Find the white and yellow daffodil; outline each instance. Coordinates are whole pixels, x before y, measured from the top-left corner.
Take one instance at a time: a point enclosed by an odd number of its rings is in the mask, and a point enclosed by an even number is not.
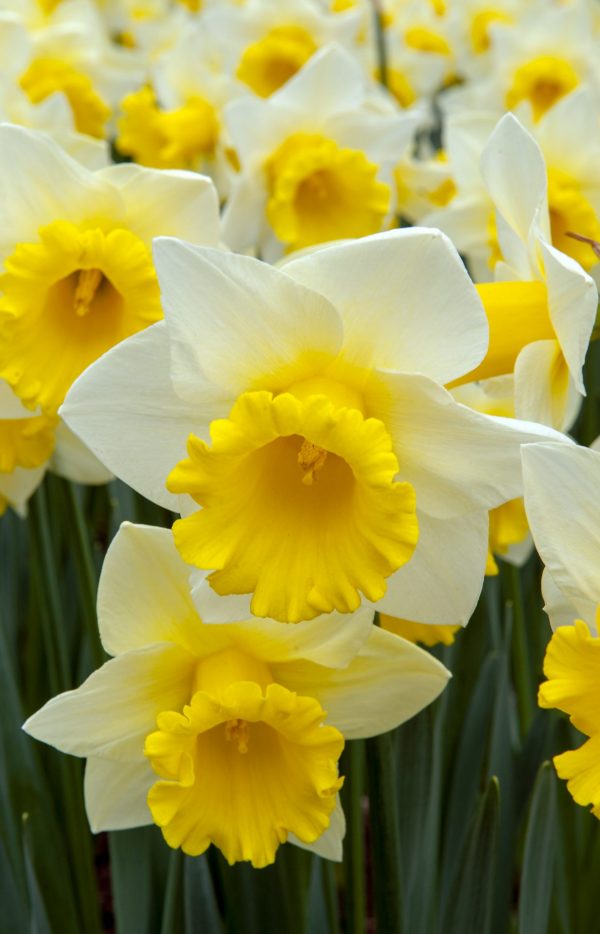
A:
[[[485,416],[455,402],[443,386],[478,365],[488,345],[484,310],[455,249],[440,232],[415,229],[391,232],[314,252],[277,269],[254,259],[160,239],[154,249],[167,319],[105,355],[78,380],[61,411],[69,425],[111,470],[149,498],[186,514],[174,529],[184,559],[211,574],[197,586],[211,606],[210,618],[251,612],[289,622],[311,618],[322,612],[356,610],[364,597],[395,616],[430,623],[466,623],[480,590],[487,555],[487,511],[521,494],[520,443],[558,435],[540,426]]]
[[[581,89],[562,99],[537,122],[531,118],[531,108],[521,108],[520,117],[540,147],[546,165],[548,180],[548,201],[551,241],[556,248],[573,258],[588,272],[598,263],[598,258],[585,240],[574,239],[569,233],[600,242],[600,181],[597,168],[600,160],[600,133],[589,131],[600,123],[600,109],[597,97],[588,89]]]
[[[386,72],[385,77],[388,89],[396,102],[402,109],[406,109],[420,102],[430,102],[436,92],[443,86],[448,64],[447,54],[434,53],[409,46],[405,43],[403,33],[392,11],[386,10],[383,15],[383,40],[386,51]],[[367,17],[369,29],[364,41],[357,48],[362,52],[370,74],[380,82],[383,78],[378,52],[378,40],[374,33],[375,21],[372,10],[367,10]]]
[[[498,25],[518,27],[521,16],[530,8],[534,0],[464,0],[457,4],[450,3],[447,16],[448,22],[447,30],[452,44],[456,51],[457,70],[463,79],[474,80],[476,75],[487,72],[486,65],[482,63],[493,47]]]
[[[502,261],[496,265],[497,282],[480,288],[498,297],[499,322],[506,328],[511,311],[519,316],[524,335],[531,328],[515,361],[515,410],[518,417],[530,418],[565,430],[573,424],[584,391],[582,368],[597,313],[598,293],[595,283],[579,264],[552,244],[546,168],[541,151],[533,139],[512,115],[506,115],[499,123],[482,155],[482,174],[496,208],[496,225]]]
[[[247,87],[227,74],[202,24],[185,31],[179,42],[160,59],[150,72],[148,83],[125,98],[121,104],[121,116],[118,122],[117,148],[141,164],[159,168],[180,168],[206,171],[216,182],[222,198],[226,193],[225,179],[233,170],[228,160],[227,143],[223,138],[223,109],[229,101],[250,93]]]
[[[600,77],[596,38],[593,31],[590,5],[583,3],[566,4],[528,4],[516,24],[496,21],[490,28],[493,38],[489,52],[484,61],[473,61],[473,70],[463,87],[450,89],[442,106],[448,111],[490,109],[498,113],[514,109],[526,101],[531,106],[535,120],[539,120],[544,114],[574,90],[586,86],[598,93]]]
[[[0,14],[0,45],[6,53],[3,69],[5,75],[20,86],[34,106],[56,94],[61,94],[68,103],[76,131],[100,139],[105,139],[109,135],[112,112],[118,101],[143,81],[143,66],[136,56],[110,42],[94,9],[85,7],[90,15],[74,19],[68,17],[44,29],[29,31],[21,17],[10,13]]]
[[[357,62],[339,47],[329,46],[313,57],[303,70],[267,101],[244,98],[233,102],[225,111],[226,123],[241,166],[223,217],[223,239],[234,249],[256,248],[268,260],[278,259],[283,252],[347,237],[361,237],[380,231],[393,212],[392,168],[409,145],[420,119],[418,115],[373,108],[368,101],[369,86]]]
[[[110,163],[109,148],[107,142],[76,131],[72,110],[64,93],[57,92],[34,104],[20,86],[8,76],[0,80],[0,122],[12,123],[47,133],[70,155],[88,168],[93,170],[105,167]],[[0,20],[0,42],[3,28]]]
[[[499,260],[495,266],[496,282],[480,284],[477,288],[487,310],[490,323],[490,354],[497,353],[495,374],[489,371],[489,358],[483,368],[470,375],[474,379],[515,372],[515,411],[518,417],[532,419],[565,430],[572,425],[585,390],[582,378],[582,368],[597,313],[598,295],[595,283],[579,264],[551,243],[551,217],[548,206],[548,187],[545,163],[537,143],[512,114],[507,114],[498,124],[482,153],[481,174],[495,211],[495,235]],[[439,213],[427,217],[429,223],[444,223]],[[450,222],[449,229],[456,232],[456,223]],[[457,199],[447,211],[451,214]]]
[[[351,46],[359,28],[360,16],[357,11],[350,10],[336,14],[327,11],[320,3],[303,0],[278,0],[277,4],[268,0],[247,0],[241,8],[233,6],[209,10],[203,18],[203,25],[212,44],[222,50],[226,70],[244,84],[259,97],[266,98],[284,86],[309,60],[320,48],[333,41]]]
[[[573,233],[592,240],[600,240],[600,186],[597,169],[600,152],[599,134],[590,133],[590,128],[597,125],[600,115],[596,98],[588,89],[581,89],[560,100],[537,121],[533,120],[531,107],[526,104],[517,108],[516,115],[538,144],[546,166],[550,238],[553,246],[574,259],[588,272],[599,261],[587,242],[575,240],[568,234]],[[444,230],[453,240],[458,249],[467,256],[472,274],[478,282],[491,279],[495,264],[501,258],[495,222],[495,206],[480,170],[481,155],[496,125],[494,111],[450,114],[444,127],[444,146],[450,172],[456,188],[456,195],[450,202],[422,219],[427,223]]]
[[[568,451],[554,444],[534,444],[523,447],[523,460],[526,508],[536,546],[544,562],[543,590],[546,611],[555,630],[547,649],[543,670],[548,680],[540,686],[539,702],[542,707],[557,708],[568,713],[575,727],[590,738],[579,748],[554,757],[554,763],[560,777],[567,780],[567,785],[576,802],[582,805],[592,805],[593,813],[600,818],[600,721],[598,717],[598,693],[600,681],[600,578],[598,572],[600,560],[600,507],[598,499],[598,486],[600,482],[600,453],[582,447],[570,447]]]
[[[163,317],[158,286],[150,249],[152,238],[161,233],[177,234],[215,245],[218,238],[218,214],[216,193],[209,179],[189,173],[159,172],[131,165],[118,165],[92,173],[70,158],[46,136],[6,124],[0,128],[2,167],[0,182],[4,221],[0,242],[0,257],[2,261],[0,312],[0,376],[8,382],[27,407],[54,415],[74,379],[93,361],[114,344]]]
[[[449,672],[423,650],[371,624],[373,611],[363,610],[342,621],[335,615],[290,628],[268,620],[248,620],[215,627],[200,620],[188,583],[190,568],[181,561],[168,530],[123,525],[107,554],[99,586],[98,605],[100,632],[104,647],[113,657],[77,689],[52,699],[25,723],[26,732],[66,752],[87,758],[84,795],[92,830],[117,829],[157,823],[169,845],[196,856],[214,842],[230,863],[245,859],[258,868],[273,862],[278,846],[287,840],[333,860],[341,859],[344,820],[337,793],[342,781],[337,769],[344,740],[372,736],[396,727],[434,700],[445,686]]]
[[[444,83],[452,81],[456,73],[456,52],[448,29],[449,23],[445,2],[424,3],[419,0],[389,0],[385,5],[383,17],[387,36],[392,38],[390,43],[392,50],[398,38],[406,49],[418,54],[422,59],[429,58],[432,66],[436,71],[443,65],[441,75]]]

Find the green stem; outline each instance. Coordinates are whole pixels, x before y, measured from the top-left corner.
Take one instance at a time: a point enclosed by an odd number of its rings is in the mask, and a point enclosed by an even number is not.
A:
[[[507,572],[509,580],[510,596],[513,608],[512,647],[512,653],[513,671],[517,696],[517,704],[522,735],[526,735],[534,715],[534,702],[531,687],[531,668],[527,638],[524,607],[520,573],[519,569],[512,565],[507,565]]]
[[[364,785],[365,759],[364,740],[355,740],[348,743],[348,773],[346,777],[344,789],[345,807],[348,825],[345,850],[346,862],[346,896],[349,934],[363,934],[365,927],[365,913],[366,907],[365,888],[364,821],[362,802]]]
[[[330,931],[335,932],[340,931],[340,924],[337,894],[337,889],[334,864],[328,860],[321,860],[321,869],[323,876],[323,885]]]
[[[388,60],[383,11],[379,0],[372,0],[374,15],[376,45],[378,64],[378,76],[380,84],[386,88],[389,88]]]
[[[53,677],[53,688],[62,691],[72,688],[68,645],[65,637],[64,618],[61,602],[56,564],[56,550],[51,535],[48,514],[48,507],[45,484],[38,489],[29,506],[29,522],[32,552],[41,595],[44,605],[40,605],[40,615],[43,628],[44,641]]]
[[[183,914],[182,880],[183,876],[183,855],[181,850],[172,850],[170,856],[161,926],[160,930],[161,934],[177,934],[181,929]]]
[[[94,665],[98,667],[104,663],[105,655],[100,642],[98,628],[96,608],[97,577],[90,540],[83,514],[79,497],[73,484],[64,479],[61,484],[62,490],[67,507],[67,515],[71,521],[67,522],[68,531],[72,541],[72,551],[77,568],[83,616],[87,632]]]
[[[50,684],[53,691],[65,691],[72,687],[68,642],[58,581],[57,550],[51,532],[45,483],[30,501],[29,520],[34,585],[38,598],[38,610],[48,662]],[[92,934],[100,933],[98,894],[93,859],[93,849],[84,808],[80,767],[74,760],[61,756],[59,763],[65,826],[83,930]]]
[[[401,880],[398,832],[397,787],[395,768],[395,733],[389,732],[366,741],[367,772],[370,804],[370,820],[372,840],[373,876],[377,930],[390,934],[401,934],[402,928]]]

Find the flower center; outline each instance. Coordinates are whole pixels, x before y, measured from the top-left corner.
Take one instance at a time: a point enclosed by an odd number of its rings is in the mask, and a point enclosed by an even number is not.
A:
[[[325,713],[315,699],[299,696],[273,682],[264,687],[252,680],[232,681],[215,696],[199,689],[182,712],[168,711],[157,715],[157,730],[146,738],[145,753],[160,779],[149,791],[148,804],[155,822],[159,825],[168,844],[197,856],[214,842],[230,863],[246,859],[258,868],[272,863],[278,846],[291,832],[304,842],[314,842],[328,826],[342,780],[338,776],[337,761],[343,749],[344,739],[336,729],[324,725]],[[229,677],[227,653],[218,653],[213,662],[218,666],[220,656],[225,665],[225,680]]]
[[[46,412],[55,412],[75,378],[98,357],[115,344],[162,317],[158,285],[148,247],[130,231],[120,228],[107,231],[97,228],[87,228],[63,221],[56,221],[40,230],[38,243],[20,243],[5,263],[5,272],[1,277],[0,324],[4,340],[0,343],[0,373],[26,405],[33,408],[39,405]]]
[[[102,272],[98,269],[86,269],[80,271],[76,274],[77,278],[77,282],[74,295],[74,310],[77,315],[82,316],[88,314],[91,308],[93,301],[100,286],[105,280]]]
[[[330,611],[351,612],[360,605],[360,591],[371,600],[379,600],[386,590],[385,579],[412,556],[418,534],[413,487],[395,480],[399,468],[389,434],[380,420],[366,417],[356,408],[343,406],[320,393],[299,398],[288,391],[275,396],[271,392],[261,391],[242,394],[228,417],[211,424],[212,447],[191,435],[188,444],[189,459],[181,462],[170,474],[166,485],[173,492],[188,493],[203,509],[174,525],[175,542],[185,561],[213,571],[208,580],[218,594],[252,593],[252,613],[292,623]]]
[[[377,166],[371,163],[362,152],[339,147],[333,140],[315,134],[297,133],[288,138],[269,158],[265,164],[269,196],[266,213],[276,235],[292,249],[330,240],[353,237],[362,237],[380,230],[390,203],[390,187],[377,179]]]
[[[321,447],[304,438],[298,454],[298,462],[304,473],[302,481],[305,485],[312,485],[316,473],[324,467],[327,457],[327,451]]]
[[[284,84],[300,69],[316,50],[317,46],[310,34],[302,27],[295,25],[282,25],[272,29],[263,38],[247,47],[240,60],[236,74],[239,79],[245,83],[257,94],[262,97],[268,97]]]
[[[579,77],[571,64],[565,60],[551,55],[542,55],[522,65],[515,71],[512,84],[507,92],[506,99],[507,109],[512,109],[523,100],[530,100],[533,112],[533,116],[536,121],[560,99],[570,93],[579,83]]]
[[[249,738],[249,726],[246,720],[236,718],[226,722],[225,727],[225,734],[227,742],[234,742],[239,753],[244,754],[248,754]]]

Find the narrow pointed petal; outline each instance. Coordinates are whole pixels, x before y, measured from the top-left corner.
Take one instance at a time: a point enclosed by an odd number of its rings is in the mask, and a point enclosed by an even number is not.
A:
[[[154,252],[171,344],[172,378],[177,391],[192,401],[201,400],[202,392],[198,384],[198,372],[230,394],[231,402],[258,380],[276,374],[285,367],[296,363],[305,352],[337,354],[342,342],[342,323],[336,311],[323,296],[302,286],[284,273],[250,257],[198,247],[176,240],[159,238],[155,242]]]
[[[333,671],[300,662],[281,666],[277,673],[280,679],[300,694],[308,693],[317,698],[327,713],[327,721],[340,730],[347,739],[365,738],[393,729],[413,716],[435,699],[445,687],[450,674],[436,659],[423,649],[395,635],[374,626],[365,646],[347,667]]]
[[[577,605],[582,599],[600,605],[600,501],[598,494],[600,479],[600,453],[581,447],[567,447],[551,444],[535,444],[524,447],[522,451],[526,509],[536,547],[554,582],[563,594]]]
[[[112,349],[84,372],[72,386],[61,409],[61,414],[67,424],[111,471],[143,495],[168,509],[177,510],[178,498],[166,490],[166,478],[177,462],[185,455],[187,438],[192,433],[202,435],[211,418],[227,413],[228,406],[199,375],[196,386],[204,391],[204,400],[193,405],[183,400],[174,392],[170,377],[170,358],[168,341],[164,323],[160,322]]]
[[[146,759],[126,762],[94,757],[89,757],[86,763],[84,785],[84,794],[86,810],[92,832],[97,833],[109,830],[121,830],[153,824],[151,813],[146,802],[148,791],[157,778]]]
[[[482,359],[487,349],[488,329],[482,305],[458,255],[448,239],[438,231],[417,228],[410,230],[392,231],[325,249],[285,264],[285,273],[324,295],[338,310],[344,321],[344,352],[353,360],[389,370],[421,373],[439,382],[445,383],[473,369]]]

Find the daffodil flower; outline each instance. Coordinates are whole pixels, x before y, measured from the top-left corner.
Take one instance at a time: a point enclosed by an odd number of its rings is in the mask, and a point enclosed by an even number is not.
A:
[[[213,45],[222,52],[226,69],[256,95],[265,98],[277,92],[306,64],[318,49],[333,41],[351,46],[359,27],[360,16],[358,10],[347,10],[340,15],[331,13],[318,4],[307,3],[303,0],[280,0],[275,4],[267,0],[248,0],[241,8],[222,6],[208,10],[203,20],[203,26]]]
[[[547,680],[540,686],[539,701],[541,707],[559,709],[568,713],[574,726],[589,738],[580,748],[555,756],[554,761],[559,776],[567,781],[567,787],[577,803],[592,806],[593,813],[600,818],[600,726],[598,696],[600,677],[600,639],[598,635],[600,619],[600,582],[598,571],[600,556],[600,507],[598,503],[598,485],[600,481],[600,452],[575,446],[567,450],[553,444],[533,444],[523,447],[523,458],[526,507],[535,543],[544,563],[543,590],[546,607],[554,632],[546,651],[544,670]]]
[[[422,116],[371,106],[368,83],[359,64],[339,46],[328,46],[313,56],[302,70],[266,101],[245,97],[230,103],[223,116],[241,166],[223,216],[223,239],[236,250],[255,248],[270,262],[287,252],[326,241],[370,235],[381,230],[393,214],[392,168],[411,142]]]
[[[3,73],[18,85],[34,106],[49,100],[54,95],[59,95],[68,106],[74,127],[78,132],[101,140],[110,136],[110,121],[113,107],[119,99],[143,80],[144,64],[128,50],[113,43],[99,13],[92,4],[49,4],[46,11],[41,3],[13,1],[13,12],[6,11],[7,4],[3,2],[3,14],[0,18],[0,39],[4,51]]]
[[[496,209],[495,224],[501,260],[495,266],[496,282],[477,285],[488,316],[490,327],[490,351],[480,366],[460,381],[464,382],[515,372],[515,411],[518,417],[532,419],[565,430],[574,422],[584,391],[582,368],[597,312],[598,292],[593,279],[571,258],[552,245],[546,168],[541,151],[532,137],[512,114],[507,114],[497,125],[482,154],[482,175]]]
[[[4,221],[0,242],[3,270],[0,279],[0,376],[7,381],[27,407],[54,415],[74,379],[95,359],[119,341],[162,318],[158,284],[150,252],[151,237],[168,231],[216,245],[218,234],[217,196],[208,178],[180,172],[158,172],[131,165],[116,165],[92,173],[72,159],[46,136],[5,124],[0,130],[3,165],[0,182]]]
[[[450,90],[448,104],[453,112],[462,111],[492,110],[498,114],[526,103],[531,107],[534,119],[538,120],[576,89],[587,85],[597,92],[599,73],[594,24],[591,9],[584,4],[536,6],[518,4],[515,12],[521,15],[511,22],[509,15],[504,22],[498,19],[491,26],[492,41],[484,68],[476,56],[468,70],[468,79],[462,87]]]
[[[253,614],[293,622],[335,610],[346,613],[357,609],[363,598],[395,616],[430,623],[466,623],[480,591],[487,548],[487,511],[521,494],[519,447],[524,441],[564,437],[540,426],[483,415],[455,402],[443,386],[476,365],[487,349],[487,322],[477,295],[452,244],[439,232],[417,229],[393,232],[321,250],[276,268],[254,259],[164,239],[156,241],[155,254],[167,319],[107,354],[77,382],[61,411],[66,421],[110,469],[148,497],[185,514],[173,530],[183,557],[202,571],[197,586],[211,606],[207,618],[226,619]]]
[[[344,821],[337,793],[342,783],[337,764],[345,739],[368,737],[393,728],[421,710],[441,692],[450,673],[427,653],[398,637],[372,625],[372,611],[363,609],[340,625],[336,615],[290,628],[268,620],[247,620],[220,627],[203,624],[189,591],[189,568],[180,560],[169,531],[124,524],[108,551],[100,581],[98,603],[100,631],[105,650],[114,656],[78,688],[53,698],[24,725],[29,734],[69,753],[86,757],[85,799],[92,830],[117,829],[157,823],[169,845],[196,856],[214,842],[230,863],[245,859],[258,868],[273,862],[278,845],[288,840],[331,859],[340,860]]]

